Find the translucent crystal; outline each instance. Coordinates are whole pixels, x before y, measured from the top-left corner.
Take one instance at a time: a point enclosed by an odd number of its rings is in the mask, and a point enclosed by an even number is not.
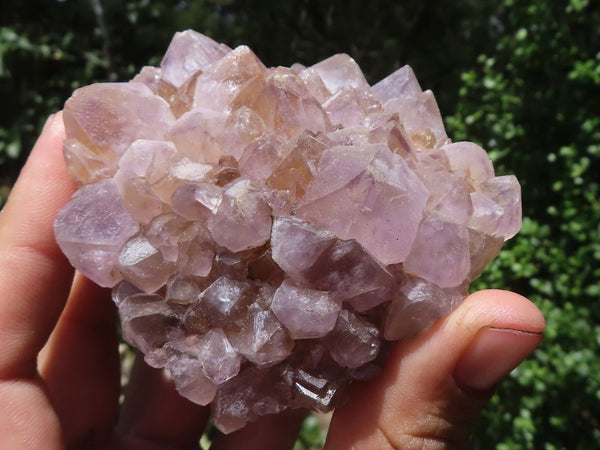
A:
[[[168,371],[179,393],[193,402],[212,406],[215,425],[229,433],[264,415],[295,407],[328,411],[344,403],[351,380],[371,378],[379,372],[392,341],[413,336],[456,308],[467,293],[470,284],[521,226],[520,187],[514,175],[496,176],[486,151],[472,142],[450,142],[432,91],[423,90],[410,67],[404,66],[371,87],[353,58],[338,54],[311,66],[267,68],[246,45],[232,49],[190,30],[175,35],[159,67],[146,67],[129,83],[96,84],[76,90],[66,104],[64,153],[68,170],[82,187],[56,218],[55,233],[60,247],[77,269],[100,285],[113,288],[113,301],[118,305],[124,339],[142,351],[148,364]]]
[[[466,294],[466,290],[462,287],[452,288],[442,288],[432,282],[409,275],[403,282],[389,305],[384,327],[384,337],[388,340],[396,340],[411,337],[430,325],[439,317],[446,315],[458,306]]]
[[[105,166],[98,171],[105,177],[110,176],[116,172],[119,160],[132,143],[138,139],[163,140],[167,132],[174,123],[174,117],[167,102],[156,95],[144,85],[139,83],[108,83],[104,84],[95,84],[75,91],[65,105],[63,117],[65,127],[69,129],[67,142],[73,146],[68,153],[69,169],[76,179],[82,183],[88,180],[96,181],[96,177],[89,174],[91,159],[95,159],[94,164]]]
[[[271,310],[261,308],[256,302],[249,307],[242,321],[237,322],[242,326],[239,329],[230,331],[228,335],[236,351],[249,361],[260,367],[273,365],[286,359],[291,353],[293,346],[293,341],[290,337],[286,328],[279,322],[274,314]]]
[[[302,339],[323,337],[332,330],[336,322],[340,307],[328,292],[299,287],[286,279],[275,293],[271,308],[277,317],[289,331],[293,339]]]
[[[359,367],[374,359],[377,355],[380,347],[379,332],[378,328],[348,310],[342,310],[339,315],[335,327],[327,336],[325,340],[326,345],[333,358],[340,366],[349,367]]]
[[[102,286],[111,287],[123,278],[116,268],[121,250],[129,238],[138,232],[139,225],[126,210],[115,183],[111,180],[106,180],[82,187],[74,196],[70,203],[60,211],[55,223],[57,240],[72,264],[85,275]]]
[[[176,33],[161,63],[162,72],[161,77],[164,81],[178,87],[195,73],[205,70],[224,56],[231,50],[225,44],[219,44],[206,36],[191,30]]]

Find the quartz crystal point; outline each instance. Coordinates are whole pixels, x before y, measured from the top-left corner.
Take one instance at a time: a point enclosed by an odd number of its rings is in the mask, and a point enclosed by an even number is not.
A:
[[[119,310],[124,338],[143,352],[149,365],[167,370],[180,394],[194,402],[212,405],[215,425],[225,432],[233,431],[262,416],[297,407],[328,411],[344,402],[348,383],[378,374],[392,341],[409,338],[458,306],[467,293],[469,285],[521,226],[520,186],[514,176],[497,176],[485,151],[473,143],[449,140],[433,94],[422,90],[411,68],[406,65],[371,87],[356,62],[348,55],[336,55],[314,65],[267,68],[246,45],[232,49],[192,30],[176,34],[159,67],[146,67],[129,83],[96,84],[76,90],[65,106],[64,117],[67,138],[63,146],[67,167],[81,187],[55,219],[56,240],[73,265],[99,285],[111,288]]]

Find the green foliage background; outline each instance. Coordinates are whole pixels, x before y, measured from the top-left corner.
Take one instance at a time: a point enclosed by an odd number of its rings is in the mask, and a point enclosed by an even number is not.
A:
[[[3,2],[0,6],[0,152],[0,203],[5,199],[47,115],[61,108],[73,89],[96,81],[127,80],[143,65],[157,65],[174,32],[191,27],[231,46],[245,42],[269,65],[289,65],[296,60],[309,65],[334,53],[349,52],[374,82],[407,62],[412,65],[423,87],[434,90],[453,140],[473,140],[487,148],[499,173],[515,173],[523,185],[524,223],[522,232],[510,242],[473,288],[494,287],[512,289],[532,299],[544,311],[549,325],[540,349],[504,382],[480,422],[470,444],[473,449],[588,449],[600,446],[600,206],[599,202],[600,136],[600,3],[592,0],[506,0],[497,2],[428,0],[372,0],[230,1],[102,0],[33,0],[24,2]],[[323,435],[308,421],[303,438],[306,445],[318,445]]]

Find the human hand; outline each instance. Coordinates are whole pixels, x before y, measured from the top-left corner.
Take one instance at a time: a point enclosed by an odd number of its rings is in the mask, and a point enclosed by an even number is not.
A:
[[[209,410],[181,398],[161,372],[150,368],[140,359],[135,362],[124,403],[119,409],[120,375],[115,309],[108,292],[74,272],[54,241],[53,219],[75,190],[62,158],[63,127],[61,114],[50,117],[0,216],[0,449],[108,448],[113,449],[195,449],[209,417]],[[352,386],[350,402],[335,412],[328,435],[326,449],[457,448],[467,441],[471,427],[499,381],[538,345],[545,325],[541,313],[531,302],[516,294],[500,291],[483,291],[469,296],[456,311],[414,338],[397,344],[379,377]],[[292,447],[304,415],[300,410],[274,416],[267,416],[239,431],[216,439],[214,449],[275,449]]]

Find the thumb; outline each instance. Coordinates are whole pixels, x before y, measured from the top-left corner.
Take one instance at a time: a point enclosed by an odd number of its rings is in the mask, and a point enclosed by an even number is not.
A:
[[[522,361],[540,342],[545,324],[542,314],[532,302],[516,294],[504,291],[491,290],[476,293],[468,297],[457,310],[411,340],[398,343],[390,355],[383,372],[375,379],[353,385],[349,403],[335,412],[327,438],[326,449],[365,449],[460,448],[466,443],[473,424],[500,381]]]

